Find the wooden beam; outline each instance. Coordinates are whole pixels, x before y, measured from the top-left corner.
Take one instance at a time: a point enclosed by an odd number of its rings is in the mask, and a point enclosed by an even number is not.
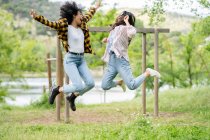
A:
[[[146,33],[143,33],[142,36],[142,73],[145,72],[146,68]],[[143,114],[146,114],[146,82],[144,81],[142,85],[142,106]]]
[[[159,91],[158,82],[158,78],[156,77],[154,77],[154,116],[157,117],[158,117],[159,110],[158,101],[158,89]],[[158,32],[159,34],[158,29],[155,30],[154,39],[154,50],[155,48],[154,55],[154,69],[157,71],[159,71],[158,62]]]
[[[66,99],[67,95],[63,96],[65,97],[64,101],[65,99],[65,122],[68,123],[69,121],[69,115],[70,117],[69,111],[70,105],[68,100]],[[65,74],[65,83],[68,84],[69,84],[69,78],[67,74]]]
[[[47,66],[48,76],[48,84],[49,92],[52,86],[52,79],[51,72],[52,74],[51,69],[51,61],[47,61]],[[47,60],[50,58],[50,53],[47,53]]]
[[[90,32],[109,32],[111,28],[109,27],[91,27],[89,28]],[[137,33],[155,33],[155,28],[137,28]],[[168,33],[171,31],[169,29],[165,28],[157,28],[158,32],[161,33]]]
[[[89,27],[89,31],[92,32],[109,32],[111,28],[109,27]],[[137,28],[137,33],[155,33],[155,28]],[[156,31],[157,29],[159,33],[169,33],[170,31],[170,29],[166,28],[157,28]],[[50,30],[46,30],[49,31],[57,31],[52,29]]]
[[[47,61],[56,61],[56,58],[48,58]]]
[[[57,43],[56,54],[57,61],[56,62],[56,75],[57,85],[62,86],[63,86],[63,76],[62,72],[63,74],[62,69],[63,64],[62,61],[62,55],[60,45],[60,41],[61,40],[57,39]],[[56,97],[56,111],[57,121],[60,121],[60,115],[61,99],[61,94],[58,94]]]

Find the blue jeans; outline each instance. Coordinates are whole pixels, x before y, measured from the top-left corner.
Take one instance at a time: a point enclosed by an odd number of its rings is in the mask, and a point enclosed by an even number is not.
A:
[[[65,94],[68,94],[73,92],[77,92],[81,95],[82,95],[86,92],[93,88],[95,85],[93,78],[88,68],[85,60],[83,55],[78,55],[67,53],[66,54],[64,60],[64,69],[69,78],[71,82],[72,83],[68,85],[64,85],[63,88]],[[83,82],[84,80],[84,84]]]
[[[101,87],[105,90],[109,90],[110,88],[118,86],[116,85],[118,84],[114,81],[113,80],[116,76],[119,73],[125,83],[130,90],[133,90],[137,88],[143,83],[146,78],[147,77],[143,74],[139,76],[136,78],[133,77],[130,65],[128,61],[122,57],[123,58],[117,58],[115,54],[112,52],[109,59],[108,66],[104,75],[103,78]]]

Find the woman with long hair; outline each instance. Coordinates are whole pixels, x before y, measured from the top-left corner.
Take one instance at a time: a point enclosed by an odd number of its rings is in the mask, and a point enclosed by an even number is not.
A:
[[[125,83],[129,89],[133,90],[137,88],[144,82],[147,77],[152,76],[160,77],[160,73],[150,68],[147,68],[145,72],[137,77],[135,78],[133,77],[129,61],[128,53],[128,49],[131,39],[135,36],[136,32],[136,28],[134,27],[135,23],[135,17],[133,13],[127,11],[123,11],[116,19],[115,23],[112,25],[110,33],[108,38],[103,39],[103,42],[107,43],[105,53],[103,57],[102,58],[106,63],[107,61],[107,68],[102,80],[102,84],[101,86],[104,90],[108,90],[118,85],[122,87]],[[113,81],[114,77],[115,78],[118,72],[123,80],[117,81]]]

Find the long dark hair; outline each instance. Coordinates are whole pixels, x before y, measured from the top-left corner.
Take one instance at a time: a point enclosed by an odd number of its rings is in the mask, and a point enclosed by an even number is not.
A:
[[[61,18],[66,18],[68,22],[68,24],[71,24],[73,20],[73,16],[75,15],[76,16],[78,12],[82,12],[82,9],[78,7],[76,3],[73,1],[71,2],[65,2],[65,4],[60,7],[60,14]]]
[[[126,25],[125,21],[124,23],[124,18],[125,16],[129,16],[129,20],[128,20],[130,24],[130,25],[135,26],[135,17],[133,13],[127,11],[123,11],[117,18],[115,22],[111,27],[112,27],[111,30],[112,30],[116,27],[120,25]]]

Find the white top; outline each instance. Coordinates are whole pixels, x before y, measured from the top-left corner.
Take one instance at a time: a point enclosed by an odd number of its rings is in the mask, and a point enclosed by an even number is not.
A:
[[[76,28],[71,25],[68,25],[68,38],[69,50],[70,52],[79,53],[84,53],[84,34],[81,28]]]
[[[103,57],[101,58],[106,62],[110,61],[109,60],[109,52],[112,51],[115,53],[118,58],[124,57],[127,61],[129,61],[128,52],[129,39],[133,38],[135,36],[136,32],[136,28],[130,25],[129,26],[121,25],[116,27],[115,28],[115,29],[111,31],[109,35],[107,44],[105,53]]]

